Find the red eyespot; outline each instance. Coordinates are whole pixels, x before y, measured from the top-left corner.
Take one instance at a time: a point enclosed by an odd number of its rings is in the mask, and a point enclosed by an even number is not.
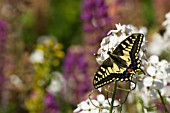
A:
[[[133,71],[132,67],[131,69],[130,67],[128,70],[129,73]]]

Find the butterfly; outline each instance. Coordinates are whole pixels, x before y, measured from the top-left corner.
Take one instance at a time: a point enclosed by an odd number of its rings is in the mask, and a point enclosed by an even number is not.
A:
[[[138,54],[140,50],[142,42],[143,42],[144,35],[139,33],[134,33],[125,39],[116,47],[114,51],[108,51],[108,53],[107,53],[109,56],[101,65],[98,70],[94,75],[93,84],[96,89],[110,83],[114,81],[132,81],[133,77],[134,74],[139,70],[144,71],[140,68],[141,64],[141,61]]]

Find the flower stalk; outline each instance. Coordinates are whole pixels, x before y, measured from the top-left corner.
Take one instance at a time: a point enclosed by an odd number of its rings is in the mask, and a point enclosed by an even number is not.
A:
[[[157,91],[159,95],[164,108],[165,112],[165,113],[169,113],[168,108],[167,110],[165,102],[162,96],[160,91],[158,89]]]
[[[111,104],[110,111],[109,113],[112,113],[113,109],[114,106],[113,106],[116,94],[117,86],[117,81],[114,82],[114,87],[113,91]]]

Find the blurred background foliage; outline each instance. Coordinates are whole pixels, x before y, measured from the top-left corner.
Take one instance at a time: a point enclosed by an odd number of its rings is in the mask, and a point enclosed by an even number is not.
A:
[[[93,89],[92,82],[93,74],[98,66],[93,55],[97,50],[102,39],[106,35],[109,30],[114,29],[116,23],[127,24],[131,24],[138,27],[143,26],[147,27],[148,33],[147,40],[152,41],[152,34],[162,30],[162,23],[165,19],[165,14],[170,11],[170,0],[0,0],[0,76],[0,113],[58,113],[56,112],[65,113],[71,113],[78,103],[86,98],[89,91]],[[60,73],[64,80],[56,79],[60,82],[53,82],[55,79],[54,72]],[[163,52],[160,57],[170,60],[168,52]],[[30,60],[32,54],[35,58],[34,60]],[[38,57],[43,54],[43,58]],[[46,37],[45,40],[41,37]],[[55,89],[55,87],[59,88],[61,89]],[[58,77],[60,74],[56,74]]]

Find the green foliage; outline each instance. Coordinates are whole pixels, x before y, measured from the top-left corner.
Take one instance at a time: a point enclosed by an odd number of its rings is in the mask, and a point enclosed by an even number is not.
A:
[[[153,1],[151,0],[142,0],[142,4],[143,14],[145,18],[146,22],[147,25],[145,25],[149,28],[154,26],[155,22],[155,13],[153,7]]]
[[[76,0],[72,1],[68,0],[50,0],[50,9],[49,26],[49,30],[48,28],[49,34],[52,34],[58,37],[59,42],[63,43],[65,46],[65,51],[69,46],[69,45],[73,44],[77,44],[81,42],[82,38],[81,37],[81,29],[80,12],[80,0]]]
[[[29,10],[27,11],[21,15],[22,32],[22,36],[23,40],[26,50],[32,50],[33,48],[33,46],[36,42],[38,35],[35,28],[35,18],[32,11],[33,10]]]

